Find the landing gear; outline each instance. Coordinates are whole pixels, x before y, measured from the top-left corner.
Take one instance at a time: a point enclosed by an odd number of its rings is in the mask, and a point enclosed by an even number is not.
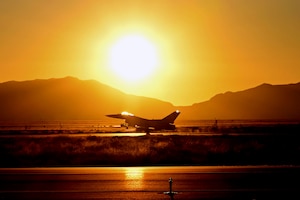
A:
[[[127,130],[128,128],[128,123],[124,123],[120,125],[122,126],[120,127],[126,127]]]
[[[148,128],[146,131],[146,135],[149,136],[150,136],[150,130]]]

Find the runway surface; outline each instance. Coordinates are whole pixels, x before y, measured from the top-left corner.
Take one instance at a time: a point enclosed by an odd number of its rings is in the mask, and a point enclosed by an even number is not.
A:
[[[72,167],[64,168],[14,168],[0,169],[0,199],[53,199],[57,200],[64,199],[154,199],[173,199],[162,193],[169,190],[169,178],[172,177],[173,181],[173,190],[179,193],[172,198],[175,199],[245,199],[249,200],[260,199],[300,199],[300,166],[232,166],[221,167],[209,166],[202,167],[196,166],[188,166],[184,167],[92,167],[76,168]]]

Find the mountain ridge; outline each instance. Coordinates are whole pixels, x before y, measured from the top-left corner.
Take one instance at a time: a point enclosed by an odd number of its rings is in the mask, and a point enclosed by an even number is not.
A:
[[[278,119],[282,120],[289,119],[300,119],[300,109],[299,105],[300,99],[300,82],[296,83],[283,85],[273,85],[265,83],[255,87],[240,91],[234,92],[227,92],[215,95],[207,101],[193,104],[191,107],[186,109],[187,115],[196,116],[201,119],[205,118],[234,119],[272,119],[270,120]],[[194,114],[198,112],[200,113],[198,115]],[[203,114],[201,113],[210,113],[208,114]]]
[[[171,112],[173,107],[170,103],[165,102],[151,98],[144,97],[140,97],[133,95],[126,94],[118,90],[94,80],[81,80],[71,77],[65,77],[67,78],[51,79],[38,79],[29,81],[11,82],[11,81],[0,84],[0,110],[2,110],[0,117],[1,120],[11,119],[15,120],[16,119],[42,120],[49,119],[102,119],[109,113],[119,112],[123,110],[129,110],[136,113],[142,114],[139,108],[149,106],[149,109],[144,109],[147,113],[151,107],[152,111],[159,104],[163,105],[167,110]],[[162,108],[153,113],[154,115],[163,115]]]
[[[118,113],[125,110],[146,118],[162,118],[174,110],[178,109],[183,113],[177,118],[184,120],[217,119],[285,119],[289,120],[300,119],[300,83],[295,83],[283,85],[273,85],[265,83],[242,91],[221,93],[214,96],[207,101],[196,103],[190,106],[175,106],[168,102],[152,98],[127,94],[119,90],[94,80],[82,80],[70,76],[63,78],[39,79],[24,81],[9,81],[0,83],[0,120],[33,120],[92,119],[106,119],[105,114]]]

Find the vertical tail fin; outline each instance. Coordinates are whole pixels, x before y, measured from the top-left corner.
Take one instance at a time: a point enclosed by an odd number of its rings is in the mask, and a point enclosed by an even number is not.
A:
[[[181,111],[177,110],[175,111],[169,115],[164,118],[163,117],[163,121],[170,123],[173,123],[180,113],[180,112]]]

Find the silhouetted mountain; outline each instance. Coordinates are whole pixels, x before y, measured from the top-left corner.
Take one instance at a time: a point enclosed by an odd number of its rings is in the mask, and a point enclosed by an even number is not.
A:
[[[106,119],[105,114],[118,113],[125,110],[147,117],[153,117],[157,116],[162,117],[175,109],[170,103],[150,98],[129,95],[108,86],[92,80],[85,81],[70,77],[58,79],[38,80],[18,82],[14,81],[6,82],[0,84],[0,120],[14,119],[15,120],[49,120],[53,119],[57,120],[66,119]]]
[[[254,88],[238,92],[228,92],[214,96],[208,101],[188,106],[175,107],[170,103],[151,98],[129,95],[113,88],[93,80],[89,80],[85,81],[70,77],[56,79],[24,81],[20,82],[12,81],[0,83],[0,120],[51,120],[74,119],[106,119],[105,114],[118,113],[125,110],[146,118],[162,118],[178,108],[182,112],[177,119],[274,119],[300,119],[300,84],[276,85],[263,84]]]
[[[196,119],[261,119],[300,119],[300,83],[295,84],[277,85],[263,84],[257,87],[238,92],[227,92],[223,94],[219,94],[213,97],[208,101],[195,104],[189,107],[179,107],[183,111],[182,116],[183,118]]]

